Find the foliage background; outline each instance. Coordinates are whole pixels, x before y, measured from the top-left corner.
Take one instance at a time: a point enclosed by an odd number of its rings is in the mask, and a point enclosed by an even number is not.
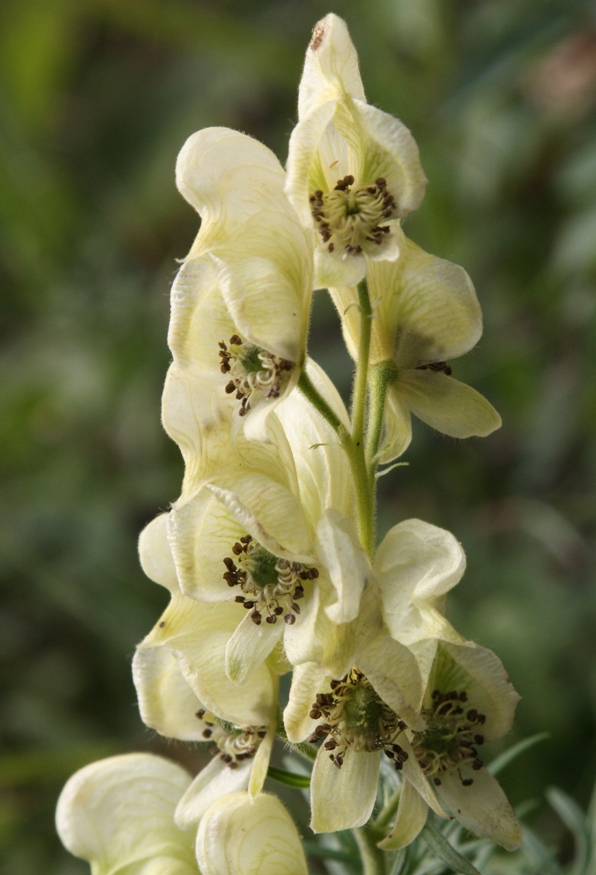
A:
[[[537,797],[554,782],[585,805],[594,778],[596,705],[594,507],[596,388],[592,352],[596,338],[596,23],[592,4],[575,0],[217,0],[4,0],[0,10],[0,272],[3,290],[0,366],[1,564],[0,847],[5,875],[72,875],[89,870],[62,850],[53,831],[53,808],[60,788],[72,771],[97,757],[132,749],[157,750],[187,761],[197,755],[153,737],[139,721],[128,665],[136,643],[149,630],[167,600],[164,592],[144,578],[137,564],[135,540],[142,526],[178,495],[181,460],[159,425],[160,394],[167,364],[168,287],[197,230],[197,217],[175,191],[172,169],[185,137],[204,125],[227,125],[257,136],[285,160],[304,48],[314,22],[330,9],[346,17],[359,53],[368,100],[399,116],[415,132],[430,183],[423,207],[407,224],[408,234],[424,248],[465,266],[475,281],[485,316],[485,336],[474,352],[455,364],[455,374],[484,392],[503,414],[504,428],[490,439],[457,443],[419,426],[403,467],[381,480],[380,534],[398,520],[415,515],[453,531],[468,551],[469,571],[451,601],[451,618],[464,633],[499,652],[523,697],[512,741],[546,728],[552,737],[519,760],[502,778],[514,802]],[[349,391],[350,368],[328,298],[317,295],[310,350],[345,393]],[[535,817],[549,840],[560,827],[544,807]]]

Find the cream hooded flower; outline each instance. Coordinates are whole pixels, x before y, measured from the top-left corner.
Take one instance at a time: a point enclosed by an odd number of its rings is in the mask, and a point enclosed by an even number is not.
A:
[[[305,231],[284,194],[285,174],[275,155],[258,141],[227,128],[207,128],[192,135],[179,153],[176,171],[178,188],[201,215],[201,229],[173,285],[169,342],[176,367],[195,371],[195,379],[204,384],[203,416],[198,425],[210,425],[219,408],[232,408],[236,419],[240,415],[252,437],[261,438],[267,411],[293,388],[304,364],[312,287],[312,235]]]
[[[487,435],[501,426],[500,416],[488,401],[474,389],[451,377],[451,367],[446,363],[472,350],[482,335],[482,315],[472,282],[463,268],[425,252],[396,229],[401,255],[395,263],[370,263],[367,277],[369,294],[372,307],[370,365],[385,368],[388,386],[385,406],[384,435],[380,448],[379,461],[388,462],[402,454],[412,440],[411,413],[436,430],[455,438]],[[358,358],[360,314],[355,304],[357,297],[355,290],[345,285],[328,289],[342,319],[344,337],[349,351],[354,359]]]
[[[179,766],[160,757],[148,754],[127,754],[92,763],[74,774],[66,784],[59,798],[56,814],[57,831],[63,843],[70,852],[90,863],[93,875],[200,875],[193,848],[193,835],[179,830],[174,821],[174,813],[181,797],[191,783],[191,776]]]
[[[230,446],[227,460],[218,466],[192,498],[177,502],[169,518],[169,537],[182,592],[196,601],[245,614],[226,646],[226,667],[229,677],[242,684],[279,645],[293,664],[313,660],[345,672],[351,663],[352,622],[358,614],[361,596],[369,568],[351,519],[355,502],[349,465],[334,431],[301,394],[295,394],[281,405],[269,421],[272,443],[247,442],[240,457]],[[335,390],[321,370],[309,364],[309,377],[347,424],[347,415]]]
[[[521,828],[503,791],[496,780],[484,766],[480,750],[485,743],[500,739],[510,730],[518,697],[500,661],[492,651],[478,646],[464,647],[439,641],[421,711],[427,725],[423,731],[406,730],[410,750],[425,778],[426,788],[410,779],[410,773],[402,772],[404,781],[395,824],[391,834],[379,845],[387,850],[401,848],[413,841],[425,824],[432,793],[434,803],[432,807],[443,817],[454,817],[468,830],[478,836],[486,837],[510,850],[515,850],[522,841]],[[445,810],[438,810],[437,803]]]
[[[93,875],[307,875],[306,861],[298,833],[291,817],[277,798],[265,793],[254,798],[243,792],[230,792],[215,799],[200,812],[196,808],[192,813],[186,798],[192,790],[190,775],[178,765],[152,754],[128,754],[96,762],[80,770],[66,784],[59,799],[56,816],[58,834],[69,851],[90,863]],[[187,819],[184,830],[175,825],[181,811]]]
[[[170,591],[171,600],[155,627],[137,647],[133,665],[133,673],[143,720],[162,734],[189,741],[203,740],[205,709],[220,720],[238,727],[265,728],[275,723],[278,699],[278,672],[286,671],[287,663],[276,661],[274,655],[257,667],[241,690],[228,677],[225,670],[226,647],[243,614],[241,607],[234,603],[204,604],[185,596],[180,588],[167,537],[168,514],[163,514],[150,523],[141,534],[139,545],[141,564],[147,576]]]
[[[308,875],[307,863],[297,830],[288,812],[277,797],[267,794],[261,794],[254,799],[243,793],[237,793],[221,799],[210,807],[201,820],[197,836],[196,853],[202,875]]]
[[[315,254],[316,286],[356,285],[365,275],[368,261],[395,261],[400,254],[396,232],[399,218],[419,206],[423,197],[426,180],[420,164],[417,146],[408,129],[397,119],[366,103],[355,50],[344,21],[332,13],[316,24],[307,54],[299,90],[298,123],[290,138],[286,192],[305,227],[316,229],[318,242]]]

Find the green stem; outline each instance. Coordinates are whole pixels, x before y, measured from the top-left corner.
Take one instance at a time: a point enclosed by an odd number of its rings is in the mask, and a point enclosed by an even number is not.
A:
[[[388,387],[395,379],[397,375],[397,368],[392,359],[370,367],[370,414],[367,434],[366,457],[372,479],[377,466],[376,456],[378,451],[382,432],[386,396]]]
[[[297,773],[287,771],[272,766],[268,766],[267,776],[272,779],[291,787],[298,788],[308,788],[310,785],[310,776],[301,775]]]
[[[376,842],[379,838],[373,830],[366,826],[352,829],[361,857],[363,866],[363,875],[385,875],[386,870],[385,865],[385,855],[383,851],[377,847]]]
[[[368,369],[370,350],[372,313],[366,280],[362,280],[358,285],[359,308],[361,317],[360,332],[360,339],[357,364],[354,382],[352,405],[352,437],[355,444],[360,445],[363,440],[367,389]]]
[[[382,831],[386,829],[397,810],[401,793],[401,788],[400,786],[391,797],[374,822],[375,829]]]
[[[337,433],[342,427],[340,420],[327,402],[320,394],[305,371],[303,369],[298,382],[298,387],[310,402],[326,420]]]
[[[375,532],[374,490],[371,488],[364,447],[364,426],[366,417],[368,372],[370,348],[372,310],[368,293],[367,283],[364,279],[358,286],[359,309],[361,314],[359,351],[354,380],[351,415],[352,427],[350,436],[343,436],[342,443],[350,462],[356,493],[356,506],[358,531],[361,542],[371,558],[374,552]]]

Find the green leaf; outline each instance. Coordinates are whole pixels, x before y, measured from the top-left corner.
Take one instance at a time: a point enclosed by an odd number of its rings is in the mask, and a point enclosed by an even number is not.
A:
[[[354,856],[345,851],[329,848],[319,845],[315,842],[306,841],[303,844],[305,851],[308,855],[315,858],[335,860],[337,861],[350,863],[354,861]]]
[[[267,776],[272,779],[289,786],[302,789],[310,787],[310,777],[269,766],[267,773]]]
[[[471,862],[459,854],[451,845],[432,821],[428,820],[420,835],[440,860],[452,869],[454,873],[459,873],[459,875],[480,875],[477,869],[473,866]]]
[[[486,767],[491,774],[495,775],[502,771],[507,765],[524,752],[540,742],[550,737],[550,734],[546,732],[541,732],[521,741],[497,757]]]
[[[390,875],[402,875],[406,870],[409,857],[409,852],[407,847],[397,852],[392,867],[390,871]]]
[[[550,804],[573,835],[575,844],[575,857],[574,864],[570,871],[569,875],[587,875],[590,851],[590,834],[586,817],[583,812],[571,798],[557,788],[553,787],[546,790],[546,796]]]

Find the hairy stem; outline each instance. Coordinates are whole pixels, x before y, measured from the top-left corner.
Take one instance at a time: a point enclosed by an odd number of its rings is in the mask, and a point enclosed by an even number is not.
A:
[[[362,444],[364,433],[364,426],[366,409],[368,370],[371,335],[371,325],[372,313],[366,280],[362,280],[358,285],[359,310],[361,318],[358,357],[354,381],[352,403],[352,438],[356,445]]]
[[[366,456],[371,478],[373,478],[377,465],[377,456],[382,432],[386,397],[388,387],[395,379],[397,375],[397,368],[392,359],[370,367],[370,412],[366,446]]]
[[[366,280],[358,284],[359,309],[361,316],[359,351],[354,380],[351,415],[352,427],[350,436],[346,436],[342,442],[349,459],[356,491],[357,515],[357,522],[360,541],[371,558],[374,551],[375,535],[375,517],[374,490],[371,486],[364,447],[364,430],[367,406],[367,395],[372,312]]]
[[[337,433],[342,429],[342,425],[339,419],[325,399],[320,394],[305,371],[303,369],[298,382],[298,387],[309,401],[328,422]]]
[[[374,822],[375,829],[383,831],[389,824],[397,810],[401,793],[401,787],[399,787],[391,797],[383,809],[382,809]]]
[[[383,851],[377,847],[376,843],[379,839],[379,836],[367,826],[352,829],[361,857],[363,866],[363,875],[385,875],[386,871],[385,862],[386,859]]]

